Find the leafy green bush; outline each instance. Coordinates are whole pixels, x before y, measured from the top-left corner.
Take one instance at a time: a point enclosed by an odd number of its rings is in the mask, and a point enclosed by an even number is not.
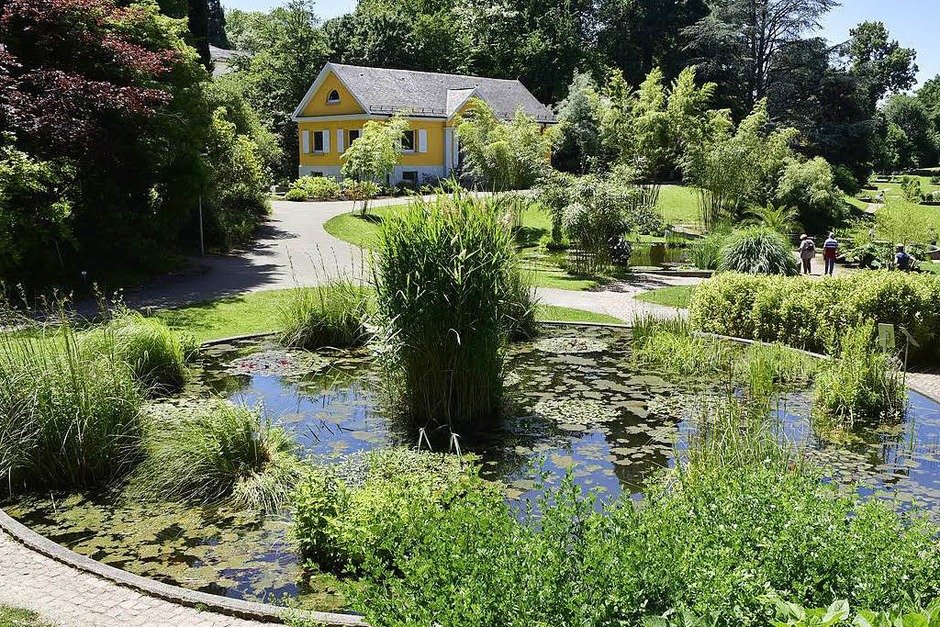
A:
[[[371,291],[347,281],[337,281],[325,286],[295,288],[278,311],[279,340],[282,344],[312,350],[324,347],[344,348],[364,345],[369,340],[369,333],[366,324],[373,307]]]
[[[910,346],[911,362],[928,363],[940,357],[940,276],[882,271],[867,271],[820,281],[802,278],[765,277],[723,273],[700,285],[693,294],[690,304],[690,320],[696,330],[784,344],[819,352],[835,352],[838,348],[839,337],[847,330],[868,321],[904,326],[920,346]]]
[[[340,186],[334,179],[320,176],[316,177],[312,176],[303,176],[293,182],[288,194],[293,190],[300,190],[304,193],[304,197],[308,199],[319,200],[328,200],[340,197]],[[288,200],[294,200],[300,198],[290,198],[284,197]]]
[[[842,193],[837,185],[835,176],[829,163],[820,156],[802,163],[798,162],[791,163],[784,168],[777,190],[777,200],[786,206],[797,208],[799,221],[808,232],[821,233],[831,228],[843,220],[845,204]]]
[[[903,175],[900,180],[900,188],[903,196],[908,202],[919,203],[923,198],[923,193],[920,179],[913,176]]]
[[[666,473],[648,489],[644,503],[638,506],[625,496],[601,514],[569,481],[530,509],[514,512],[499,495],[471,484],[461,484],[462,496],[431,507],[421,500],[402,501],[395,517],[407,520],[405,538],[392,534],[360,564],[361,579],[350,590],[356,607],[371,625],[431,624],[462,625],[583,625],[640,624],[644,616],[676,609],[703,616],[719,615],[718,625],[766,625],[774,614],[766,599],[768,591],[807,605],[822,605],[837,597],[866,608],[889,609],[914,598],[928,598],[940,590],[940,548],[933,538],[938,529],[922,517],[896,514],[885,502],[865,502],[821,481],[785,457],[763,457],[778,443],[773,439],[757,443],[749,454],[734,446],[723,455],[700,456],[679,470]],[[741,423],[728,420],[726,432],[737,439]]]
[[[837,600],[825,608],[805,608],[798,604],[785,601],[772,595],[768,600],[774,602],[776,615],[774,625],[782,627],[850,627],[936,627],[940,626],[940,599],[933,600],[925,607],[920,607],[915,604],[907,604],[902,608],[889,611],[876,612],[864,609],[853,612],[848,602],[844,600]]]
[[[721,270],[753,274],[775,274],[789,276],[798,274],[798,265],[791,246],[784,237],[772,229],[761,226],[752,226],[733,231],[727,238],[721,252]]]
[[[66,321],[52,332],[29,338],[3,333],[0,337],[0,471],[13,489],[83,489],[103,486],[132,468],[139,443],[142,397],[131,367],[113,353],[95,354],[84,349]]]
[[[358,568],[368,561],[375,565],[391,558],[391,546],[401,551],[410,539],[412,518],[416,511],[444,509],[467,489],[477,490],[483,485],[473,466],[464,465],[454,456],[399,449],[387,449],[371,453],[361,485],[349,486],[328,469],[315,469],[293,494],[293,534],[303,557],[321,569],[338,572]]]
[[[907,396],[903,373],[896,359],[874,346],[874,323],[867,323],[847,332],[842,339],[839,357],[825,366],[816,382],[813,400],[813,426],[825,435],[851,431],[856,423],[873,424],[895,421],[903,417],[906,408]]]
[[[274,511],[278,511],[302,476],[304,468],[295,455],[296,446],[291,437],[283,428],[271,425],[258,411],[221,401],[167,416],[153,416],[146,423],[143,440],[144,459],[136,471],[130,490],[139,498],[160,498],[204,504],[228,501],[237,507]]]
[[[690,247],[689,255],[693,265],[697,268],[705,270],[718,270],[722,259],[721,252],[727,239],[727,235],[723,233],[710,233],[701,239],[695,241]]]
[[[292,187],[284,194],[284,199],[288,201],[305,201],[307,198],[307,194],[305,190],[301,188]]]
[[[505,341],[521,310],[532,309],[517,300],[528,292],[519,287],[518,259],[511,230],[504,221],[498,199],[475,199],[457,194],[453,196],[439,195],[429,203],[413,202],[408,209],[387,219],[383,224],[376,266],[376,287],[379,319],[383,341],[388,346],[386,368],[402,394],[403,411],[420,424],[443,423],[454,429],[478,421],[495,419],[502,403],[502,357]]]
[[[82,340],[84,348],[96,354],[112,354],[129,365],[146,392],[152,395],[164,395],[180,390],[185,385],[189,375],[187,364],[196,347],[192,337],[180,335],[170,329],[163,321],[156,318],[146,318],[136,312],[122,311],[103,328],[89,332]]]

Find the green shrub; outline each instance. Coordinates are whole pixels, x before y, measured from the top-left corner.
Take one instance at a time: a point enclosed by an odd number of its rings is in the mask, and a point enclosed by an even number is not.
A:
[[[907,396],[903,373],[896,359],[874,346],[874,325],[869,323],[847,332],[842,339],[839,357],[828,364],[817,379],[813,400],[813,426],[824,434],[848,432],[858,423],[871,425],[898,420],[903,417],[906,408]]]
[[[121,359],[111,354],[90,354],[82,348],[68,322],[51,333],[28,338],[3,334],[0,338],[0,471],[12,489],[82,489],[104,486],[130,469],[135,461],[139,442],[141,397],[140,388],[130,367]]]
[[[285,194],[284,199],[288,201],[304,201],[307,199],[307,195],[305,189],[292,187]]]
[[[802,163],[794,162],[784,168],[777,190],[777,200],[785,206],[797,208],[799,221],[809,232],[819,233],[836,225],[843,220],[845,203],[842,192],[837,185],[834,173],[828,162],[820,156]]]
[[[691,245],[689,253],[690,259],[695,267],[704,270],[718,270],[722,259],[721,252],[727,239],[727,235],[723,233],[710,233],[705,237],[696,241]]]
[[[350,590],[355,607],[375,627],[407,624],[496,625],[637,625],[648,615],[687,610],[695,615],[721,617],[717,624],[731,626],[767,625],[775,612],[765,599],[772,591],[795,602],[815,606],[840,597],[855,605],[883,610],[940,592],[940,548],[934,539],[938,528],[919,516],[896,513],[882,501],[865,502],[826,483],[784,454],[776,440],[754,433],[742,442],[739,418],[729,414],[722,437],[733,438],[729,446],[720,443],[707,455],[698,454],[679,470],[666,472],[649,489],[642,505],[625,496],[601,513],[568,481],[529,510],[513,511],[498,494],[470,485],[462,486],[461,496],[431,507],[420,500],[403,502],[397,515],[407,520],[405,538],[393,533],[377,549],[381,558],[362,560],[360,580]]]
[[[112,354],[129,365],[146,392],[152,395],[168,394],[182,389],[188,379],[189,373],[186,363],[195,351],[195,342],[191,337],[181,336],[170,329],[163,321],[156,318],[146,318],[136,312],[124,311],[112,319],[105,328],[91,331],[82,340],[84,348],[96,354]]]
[[[408,209],[387,219],[383,224],[376,266],[376,287],[379,318],[383,341],[387,346],[386,367],[402,396],[403,412],[420,424],[443,423],[454,429],[477,421],[494,419],[499,413],[502,401],[502,359],[505,342],[521,309],[531,309],[529,305],[520,305],[519,298],[527,292],[519,287],[518,260],[511,231],[503,220],[498,199],[476,199],[459,195],[439,195],[430,203],[413,202]]]
[[[483,484],[473,466],[463,464],[454,456],[401,449],[388,449],[370,453],[366,473],[360,485],[349,487],[330,470],[318,468],[293,493],[293,535],[304,558],[323,570],[338,572],[349,569],[355,570],[367,562],[388,564],[392,554],[391,546],[401,550],[410,539],[412,518],[416,511],[442,509],[461,496],[464,491],[482,489]]]
[[[303,474],[303,466],[295,455],[296,446],[291,437],[283,428],[274,426],[257,411],[225,402],[217,402],[166,416],[152,416],[146,423],[143,441],[144,458],[136,472],[130,491],[139,498],[159,498],[203,504],[229,502],[236,507],[276,512],[284,504]]]
[[[301,190],[304,194],[304,198],[316,200],[328,200],[340,197],[340,186],[334,179],[320,176],[316,177],[312,176],[303,176],[293,182],[289,191],[288,196],[292,190]],[[299,200],[303,198],[289,198],[285,196],[286,200]]]
[[[920,179],[913,176],[903,175],[900,180],[900,189],[905,200],[914,203],[919,203],[923,198],[923,193]]]
[[[734,231],[728,236],[722,249],[720,268],[722,270],[752,274],[775,274],[789,276],[798,274],[798,265],[791,246],[786,238],[770,228],[759,226],[752,226]]]
[[[763,277],[724,273],[700,285],[693,294],[690,304],[690,320],[696,330],[784,344],[819,352],[837,351],[839,338],[847,330],[868,321],[904,326],[920,346],[910,346],[911,362],[928,363],[940,357],[940,276],[883,271],[866,271],[823,281],[801,278]]]
[[[361,346],[368,341],[370,335],[365,325],[373,308],[371,291],[347,281],[337,281],[327,285],[294,289],[278,311],[279,341],[284,345],[313,350],[325,347],[343,348]]]

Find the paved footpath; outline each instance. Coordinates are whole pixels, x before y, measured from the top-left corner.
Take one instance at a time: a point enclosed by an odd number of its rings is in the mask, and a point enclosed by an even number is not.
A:
[[[0,532],[0,604],[35,611],[45,619],[61,627],[257,627],[267,624],[206,612],[174,604],[155,597],[148,596],[64,564],[31,550],[14,540],[4,532]]]

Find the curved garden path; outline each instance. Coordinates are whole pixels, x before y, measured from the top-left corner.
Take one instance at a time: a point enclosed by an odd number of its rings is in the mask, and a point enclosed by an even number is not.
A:
[[[17,542],[4,532],[0,532],[0,604],[36,611],[47,621],[63,627],[260,627],[263,623],[198,610],[146,595],[49,558]]]

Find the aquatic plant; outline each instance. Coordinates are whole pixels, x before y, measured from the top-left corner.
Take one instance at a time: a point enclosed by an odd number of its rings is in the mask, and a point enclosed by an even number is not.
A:
[[[440,508],[453,498],[459,498],[463,486],[482,486],[474,467],[463,463],[455,456],[398,448],[369,453],[365,474],[358,485],[350,486],[328,468],[315,468],[292,495],[293,515],[292,534],[303,556],[324,570],[336,572],[358,568],[367,561],[385,560],[389,555],[391,548],[410,539],[412,517],[421,507]]]
[[[259,411],[225,402],[212,402],[165,416],[150,416],[146,422],[143,440],[144,457],[130,485],[130,493],[140,498],[158,498],[202,504],[226,502],[235,507],[268,511],[278,511],[304,473],[304,467],[295,454],[297,445],[283,428],[273,425]]]
[[[892,355],[874,346],[874,323],[868,323],[849,331],[842,337],[840,353],[837,358],[830,361],[817,378],[813,397],[812,418],[814,428],[825,436],[850,432],[857,423],[877,424],[900,419],[906,410],[907,396],[903,370],[899,361]]]
[[[791,246],[785,237],[768,227],[760,226],[750,226],[733,231],[726,239],[721,251],[721,262],[718,269],[743,273],[792,276],[798,274],[798,265]]]
[[[64,318],[59,325],[40,331],[0,334],[0,471],[12,489],[64,488],[79,489],[103,486],[131,468],[136,458],[140,432],[139,414],[142,402],[140,387],[130,366],[112,353],[88,355],[70,322]]]
[[[146,318],[139,313],[128,310],[121,310],[106,323],[82,334],[82,349],[92,354],[111,355],[129,365],[146,393],[153,395],[164,395],[180,390],[185,384],[188,378],[187,362],[195,352],[195,342],[191,336],[182,335],[170,329],[162,320],[155,318]]]
[[[582,494],[570,479],[529,508],[515,512],[501,496],[469,483],[440,503],[401,501],[393,516],[409,521],[403,532],[369,550],[359,566],[359,580],[350,589],[354,605],[373,626],[439,623],[444,624],[639,624],[649,615],[686,611],[695,616],[720,616],[719,625],[765,626],[774,615],[765,598],[771,590],[794,602],[817,607],[840,597],[857,606],[885,610],[940,592],[940,549],[934,539],[938,527],[915,514],[898,514],[882,501],[862,502],[859,497],[819,481],[817,473],[803,464],[797,452],[784,447],[759,413],[748,415],[727,407],[690,446],[697,451],[652,482],[642,506],[625,496],[599,513],[592,496]]]
[[[283,345],[313,350],[325,347],[344,348],[360,346],[366,343],[370,336],[367,323],[374,307],[372,294],[370,290],[349,280],[340,280],[324,285],[294,288],[278,312],[278,339]]]
[[[500,199],[477,199],[459,193],[439,196],[427,203],[413,202],[408,209],[385,220],[381,231],[379,253],[375,261],[375,280],[382,341],[387,348],[386,369],[400,394],[404,413],[418,424],[443,423],[456,430],[472,423],[490,421],[498,417],[502,402],[502,359],[506,338],[522,329],[535,310],[520,277],[518,259],[509,225],[500,209]]]
[[[718,270],[722,260],[722,250],[727,238],[727,234],[719,232],[717,233],[710,233],[703,238],[695,241],[690,245],[689,256],[690,260],[696,268],[706,270]]]

